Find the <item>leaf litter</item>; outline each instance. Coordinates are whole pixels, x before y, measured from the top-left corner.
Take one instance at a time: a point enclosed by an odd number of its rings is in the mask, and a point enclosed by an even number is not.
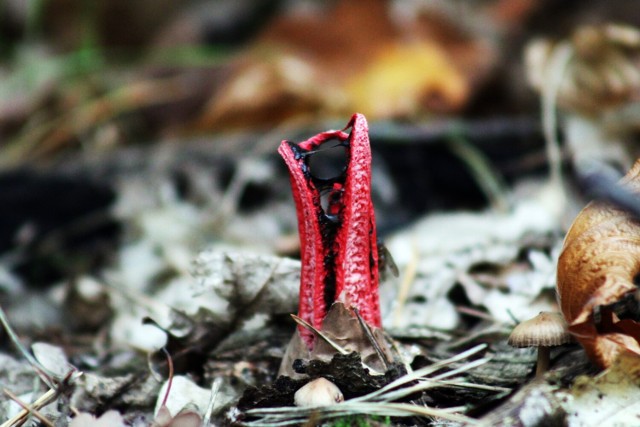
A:
[[[243,418],[248,425],[282,425],[360,414],[392,417],[394,423],[525,425],[567,422],[569,426],[612,421],[623,424],[639,414],[631,400],[637,393],[637,356],[624,354],[599,376],[579,376],[595,373],[579,348],[568,346],[552,351],[555,368],[541,381],[530,382],[505,401],[504,397],[529,379],[534,363],[533,351],[509,349],[503,341],[514,322],[528,318],[533,312],[557,309],[553,295],[555,261],[560,246],[564,200],[558,193],[541,186],[536,195],[509,194],[506,210],[430,215],[386,239],[401,274],[397,284],[392,278],[382,286],[384,323],[396,340],[407,373],[396,371],[378,376],[365,371],[357,354],[346,353],[329,360],[295,366],[306,376],[357,374],[362,383],[375,389],[336,405],[313,409],[292,407],[288,396],[303,380],[290,380],[282,407],[255,408],[253,402],[240,413],[236,404],[244,389],[258,390],[278,384],[275,374],[293,325],[287,314],[295,312],[299,262],[271,255],[277,237],[294,229],[290,206],[277,199],[263,212],[251,215],[240,207],[241,192],[247,187],[271,178],[270,162],[259,160],[243,168],[259,172],[246,176],[239,171],[227,190],[213,187],[208,176],[186,178],[200,196],[185,201],[178,186],[161,173],[136,181],[124,173],[117,184],[121,202],[114,214],[127,225],[118,260],[98,276],[83,276],[59,285],[44,297],[34,297],[53,310],[74,309],[76,335],[72,343],[55,335],[40,336],[33,330],[11,337],[16,344],[23,339],[33,351],[37,368],[3,354],[2,386],[7,397],[0,407],[3,418],[23,419],[29,414],[44,423],[70,424],[183,426],[202,421],[229,422]],[[466,63],[477,64],[479,76],[459,74],[459,64],[438,46],[387,46],[350,87],[355,100],[382,76],[403,75],[405,68],[394,69],[389,58],[421,57],[436,71],[452,69],[448,79],[414,83],[431,93],[433,86],[443,91],[446,108],[455,110],[465,103],[496,58],[493,45],[485,46],[486,58],[468,57]],[[380,106],[367,97],[374,114],[407,117],[429,104],[416,99]],[[11,274],[11,260],[2,259],[3,286],[15,300],[23,298],[25,286]],[[176,363],[172,391],[160,384],[169,375],[161,349],[170,348]],[[216,122],[217,112],[235,114],[244,110],[229,103],[219,111],[212,100],[212,115],[201,117],[204,127]],[[314,104],[319,94],[303,86],[291,86],[294,94]],[[284,56],[281,66],[306,71],[300,59]],[[56,315],[37,309],[41,324],[55,323]],[[276,75],[287,87],[289,75]],[[217,212],[213,221],[205,213],[208,209]],[[213,241],[213,246],[201,252],[197,249]],[[22,348],[24,359],[32,353]],[[432,421],[435,416],[449,421]],[[503,402],[497,410],[485,412]]]
[[[121,349],[134,348],[153,355],[162,347],[171,348],[178,369],[166,408],[174,418],[186,407],[195,407],[202,417],[210,402],[211,392],[205,385],[218,379],[221,387],[210,411],[214,419],[239,419],[232,408],[246,386],[259,387],[272,382],[294,322],[281,323],[272,321],[296,311],[300,262],[267,254],[253,253],[226,245],[213,246],[197,254],[192,250],[187,226],[176,233],[155,233],[160,225],[135,229],[128,256],[134,256],[133,247],[143,257],[152,257],[153,262],[121,262],[106,272],[102,278],[80,278],[88,283],[82,293],[85,299],[105,293],[113,314],[112,324],[107,328],[109,339]],[[473,306],[486,308],[491,324],[503,325],[493,331],[506,339],[510,317],[502,311],[505,303],[514,308],[514,316],[525,318],[528,311],[518,311],[516,307],[530,305],[554,285],[549,279],[553,246],[559,239],[554,233],[554,216],[540,212],[529,217],[523,213],[536,203],[529,201],[516,202],[515,214],[488,212],[431,217],[417,223],[414,230],[388,237],[387,242],[401,275],[382,285],[383,301],[399,301],[392,291],[391,281],[402,280],[416,257],[415,274],[403,313],[424,313],[406,317],[390,331],[398,331],[400,352],[408,363],[416,356],[428,355],[427,365],[405,375],[398,374],[365,393],[366,399],[350,399],[325,411],[319,416],[332,418],[354,414],[377,414],[395,419],[440,416],[459,423],[473,423],[473,419],[457,414],[469,409],[469,403],[503,395],[525,377],[534,365],[534,358],[521,351],[521,367],[510,377],[500,373],[500,347],[476,347],[474,351],[486,355],[469,361],[457,356],[465,316],[451,297],[452,288],[461,286]],[[153,402],[160,402],[166,390],[144,369],[129,370],[141,357],[126,349],[111,364],[110,371],[98,375],[86,372],[71,400],[75,406],[91,413],[107,401],[136,401],[141,408],[151,404],[132,419],[130,414],[125,422],[140,425],[150,422],[160,410],[150,411]],[[253,409],[244,411],[256,424],[300,420],[317,412],[301,409]],[[422,282],[441,291],[423,301],[412,299]],[[182,253],[167,269],[157,249],[172,246],[171,253]],[[154,372],[166,376],[160,354],[149,359]],[[383,319],[393,319],[399,307],[383,303]],[[442,240],[439,236],[446,229],[460,231],[459,238]],[[432,397],[417,405],[406,399],[424,392]],[[430,304],[436,305],[440,323],[429,321]],[[418,257],[399,249],[415,247],[416,241],[420,243]],[[192,367],[213,355],[202,371]],[[408,340],[404,338],[412,328],[421,331]],[[295,388],[291,386],[287,403],[292,406]],[[498,291],[502,297],[497,304],[489,296]],[[172,208],[170,197],[157,206]],[[255,347],[257,340],[263,340],[265,351]],[[82,360],[83,369],[90,369],[91,360]],[[162,220],[167,228],[174,219],[169,216]],[[479,335],[465,345],[483,342]],[[432,404],[442,400],[454,403],[446,406]],[[517,260],[523,267],[508,270]],[[194,259],[188,267],[179,259]],[[174,394],[184,396],[184,402],[172,398]],[[527,302],[515,304],[516,298],[524,297]],[[491,226],[500,223],[513,224],[508,227]],[[152,394],[135,398],[136,392]],[[316,368],[315,375],[328,372]],[[417,379],[427,373],[433,374],[422,380]],[[146,316],[153,322],[141,323]],[[438,271],[436,263],[446,267]],[[463,230],[480,230],[474,234]],[[504,271],[502,278],[495,271]]]
[[[248,408],[242,415],[256,425],[282,425],[316,416],[332,418],[355,414],[377,414],[395,419],[438,416],[463,424],[478,421],[460,414],[488,399],[494,402],[528,377],[536,363],[533,352],[502,347],[492,336],[505,340],[514,318],[525,319],[534,311],[554,309],[553,278],[555,256],[560,244],[559,221],[553,210],[544,208],[547,195],[544,185],[524,198],[516,192],[511,211],[432,215],[417,222],[409,232],[401,231],[385,239],[401,274],[399,278],[390,277],[381,287],[383,317],[396,337],[403,356],[421,376],[430,373],[423,381],[409,373],[381,384],[359,397],[318,411],[292,407],[295,387],[291,386],[281,408]],[[300,262],[263,253],[254,253],[225,244],[213,246],[197,254],[192,248],[190,228],[183,225],[174,232],[155,233],[158,227],[169,227],[176,217],[159,215],[163,221],[152,227],[134,228],[126,254],[156,261],[121,262],[100,277],[78,278],[76,294],[66,296],[90,305],[92,297],[107,303],[113,312],[113,323],[106,329],[111,341],[123,349],[107,370],[98,374],[84,372],[70,401],[77,409],[91,414],[107,402],[135,402],[141,409],[136,416],[127,415],[126,423],[145,426],[155,418],[166,389],[144,369],[131,369],[132,364],[140,364],[140,356],[126,348],[153,353],[165,346],[171,347],[179,370],[166,407],[173,420],[186,407],[196,408],[202,418],[213,395],[206,385],[218,379],[220,387],[210,411],[214,419],[239,420],[239,413],[232,409],[246,387],[259,387],[272,383],[294,322],[275,321],[296,311]],[[539,393],[535,387],[528,389],[528,400],[516,404],[517,412],[525,405],[545,405],[560,399],[562,389]],[[489,345],[475,350],[484,355],[471,361],[455,357],[470,346],[484,341]],[[393,283],[405,280],[411,277],[403,306]],[[98,354],[80,361],[84,371],[89,369],[105,356]],[[152,357],[153,370],[164,376],[162,357]],[[419,405],[405,399],[426,391],[426,401]],[[470,323],[467,307],[485,314]],[[545,419],[553,419],[564,407],[555,405]],[[171,196],[156,206],[173,209]],[[65,415],[55,411],[44,412],[52,420]],[[180,253],[167,268],[162,259]],[[202,372],[192,367],[210,357]],[[558,361],[568,350],[560,349],[552,355]],[[198,223],[198,214],[188,214],[182,217]],[[145,325],[140,321],[147,316],[154,322]],[[172,246],[171,251],[163,255],[161,248]],[[328,375],[325,368],[314,373]],[[173,395],[184,397],[184,401],[173,399]],[[264,347],[254,347],[261,339]],[[188,264],[179,260],[192,259]]]

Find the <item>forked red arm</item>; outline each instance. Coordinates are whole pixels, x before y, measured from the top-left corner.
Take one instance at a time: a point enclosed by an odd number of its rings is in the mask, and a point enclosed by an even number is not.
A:
[[[336,301],[341,301],[348,307],[357,309],[364,320],[371,326],[381,327],[378,288],[378,252],[374,210],[371,198],[371,154],[367,121],[362,114],[354,114],[344,130],[324,132],[298,144],[283,140],[278,150],[289,169],[294,200],[296,205],[301,246],[302,265],[300,291],[299,316],[320,330],[329,306]],[[337,146],[344,148],[347,160],[345,170],[337,176],[326,179],[315,177],[308,161],[322,144],[335,139]],[[313,346],[313,335],[301,326],[298,331],[309,348]],[[326,199],[323,208],[323,193]]]

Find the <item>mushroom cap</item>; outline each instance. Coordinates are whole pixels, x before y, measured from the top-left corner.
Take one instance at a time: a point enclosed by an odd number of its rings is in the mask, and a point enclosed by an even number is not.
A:
[[[562,314],[553,312],[541,312],[533,318],[520,323],[515,327],[509,337],[508,344],[514,347],[536,347],[557,346],[572,341],[572,337],[568,330],[567,324]]]
[[[344,399],[343,395],[339,388],[332,382],[322,377],[321,377],[311,381],[299,389],[294,396],[294,402],[296,406],[324,406],[342,402]]]

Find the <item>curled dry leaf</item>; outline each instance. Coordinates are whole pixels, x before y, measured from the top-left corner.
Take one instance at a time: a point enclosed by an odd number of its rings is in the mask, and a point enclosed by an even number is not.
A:
[[[362,362],[379,373],[384,372],[386,367],[365,332],[352,312],[340,302],[336,302],[329,309],[320,329],[324,336],[339,346],[347,352],[356,352],[360,355]],[[311,350],[306,346],[300,334],[296,331],[287,348],[278,374],[297,379],[306,377],[296,373],[292,367],[295,359],[330,361],[337,351],[332,345],[320,338],[315,339],[314,346]],[[390,339],[381,328],[371,328],[372,335],[383,354],[389,360],[395,360],[398,356],[393,348],[389,345]]]
[[[602,367],[609,367],[624,348],[640,355],[640,329],[637,293],[637,278],[640,273],[640,222],[631,215],[622,210],[601,202],[592,202],[577,216],[565,239],[564,246],[558,262],[557,279],[557,289],[562,312],[569,325],[570,330],[585,349],[590,359]],[[631,191],[640,194],[640,161],[637,162],[620,183]]]

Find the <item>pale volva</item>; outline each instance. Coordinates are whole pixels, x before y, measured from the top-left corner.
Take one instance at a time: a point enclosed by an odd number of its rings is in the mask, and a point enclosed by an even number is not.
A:
[[[297,391],[294,396],[294,401],[296,406],[324,406],[344,401],[344,396],[338,387],[330,381],[321,377],[309,382]]]

